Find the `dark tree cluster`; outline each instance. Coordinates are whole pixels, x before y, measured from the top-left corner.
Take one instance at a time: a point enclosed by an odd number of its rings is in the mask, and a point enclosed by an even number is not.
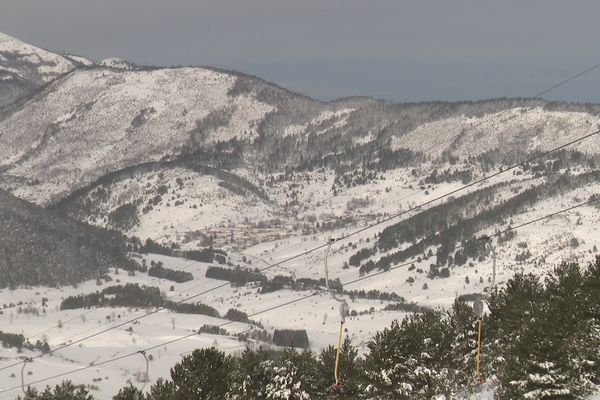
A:
[[[401,296],[394,292],[383,292],[376,289],[373,289],[366,291],[362,289],[360,290],[343,291],[347,295],[352,299],[358,298],[361,299],[382,300],[385,301],[392,301],[404,303],[406,302],[405,298]]]
[[[104,306],[117,307],[158,307],[163,305],[164,301],[158,288],[154,287],[141,286],[129,283],[125,285],[110,286],[100,291],[88,294],[82,294],[65,298],[61,303],[60,307],[62,310]]]
[[[139,223],[138,210],[137,206],[134,204],[123,204],[114,210],[108,215],[108,219],[112,226],[118,229],[122,230],[126,230],[130,229],[135,226]]]
[[[465,264],[469,258],[476,259],[487,254],[486,243],[473,238],[475,234],[483,229],[501,224],[520,212],[542,200],[556,196],[587,184],[600,181],[600,170],[577,175],[559,175],[539,185],[527,189],[506,200],[495,204],[491,201],[499,187],[507,184],[500,184],[485,188],[424,211],[409,219],[385,228],[378,237],[374,247],[362,249],[350,258],[350,264],[355,265],[375,254],[376,250],[389,251],[398,248],[402,249],[383,256],[376,262],[369,260],[363,263],[359,270],[362,275],[376,269],[384,271],[411,258],[421,257],[426,259],[432,255],[424,253],[430,246],[437,246],[436,261],[430,274],[430,278],[447,276],[442,267],[451,261],[458,266]],[[503,241],[515,236],[507,232],[503,235]],[[462,248],[455,249],[460,243]],[[528,257],[526,253],[520,259]]]
[[[164,255],[169,256],[173,256],[173,249],[170,247],[162,245],[148,238],[144,244],[139,247],[139,252],[143,254],[148,254],[148,253]]]
[[[179,303],[164,299],[161,294],[159,289],[155,287],[140,286],[136,283],[123,285],[111,286],[94,293],[66,297],[61,303],[61,309],[72,309],[107,306],[112,307],[162,307],[179,313],[192,314],[201,314],[216,317],[220,316],[218,311],[214,308],[201,303]]]
[[[284,289],[297,290],[301,291],[306,290],[319,290],[327,286],[324,278],[317,279],[307,278],[303,278],[295,279],[289,276],[279,275],[275,275],[272,279],[262,282],[260,292],[264,294],[273,292]],[[329,281],[330,289],[339,293],[343,292],[343,287],[339,279],[336,278]]]
[[[164,306],[168,309],[178,313],[191,314],[200,314],[218,318],[220,317],[219,311],[214,308],[205,304],[199,302],[195,303],[180,303],[169,301],[164,302]]]
[[[222,250],[210,248],[206,248],[201,250],[192,250],[184,252],[184,256],[189,259],[201,262],[208,263],[212,263],[225,264],[227,261],[227,253]]]
[[[32,343],[21,334],[14,334],[0,331],[0,341],[5,348],[13,347],[20,351],[24,348],[31,350],[38,350],[44,353],[47,353],[51,351],[49,344],[38,339],[35,343]]]
[[[309,339],[306,330],[294,330],[286,329],[282,330],[276,329],[273,335],[273,343],[278,346],[286,347],[301,348],[307,348],[309,345]]]
[[[233,309],[229,309],[225,315],[225,318],[229,320],[239,322],[248,323],[249,321],[248,315],[246,313],[236,309],[232,308]]]
[[[427,307],[421,306],[415,303],[409,303],[401,302],[399,303],[387,304],[384,308],[385,311],[400,311],[414,313],[422,313],[427,311],[430,309]]]
[[[225,329],[214,325],[206,325],[206,324],[199,328],[198,333],[204,333],[217,335],[228,336],[229,332]]]
[[[152,266],[148,269],[148,275],[159,278],[164,279],[170,280],[179,283],[181,283],[193,280],[193,274],[189,272],[170,269],[162,266],[162,263],[159,262]]]
[[[468,168],[460,170],[445,169],[440,171],[436,169],[428,176],[423,179],[423,184],[437,184],[445,182],[449,182],[458,181],[463,184],[467,184],[471,182],[473,178],[473,173],[471,169]]]
[[[131,269],[135,263],[127,258],[124,237],[118,233],[91,227],[63,216],[53,211],[46,210],[17,199],[4,192],[0,191],[0,266],[0,288],[8,287],[15,288],[20,285],[42,285],[55,286],[79,283],[84,280],[95,278],[107,272],[109,267],[116,267],[124,269]]]
[[[205,276],[212,279],[225,280],[231,282],[236,286],[242,286],[250,282],[263,282],[268,280],[268,278],[257,270],[251,270],[238,267],[234,269],[212,266],[207,268]]]
[[[205,277],[209,278],[229,281],[236,286],[242,286],[251,282],[258,282],[260,287],[260,292],[263,294],[285,289],[302,291],[307,290],[319,290],[325,286],[325,282],[324,278],[317,279],[307,278],[301,278],[295,279],[289,276],[277,275],[270,279],[257,269],[253,270],[237,267],[233,269],[212,266],[207,268]],[[341,292],[343,288],[339,279],[330,280],[330,287],[334,290]]]

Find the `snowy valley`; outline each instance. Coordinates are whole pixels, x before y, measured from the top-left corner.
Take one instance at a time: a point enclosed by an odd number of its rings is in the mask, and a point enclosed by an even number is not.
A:
[[[0,220],[7,229],[0,235],[0,331],[20,335],[33,345],[5,346],[0,356],[0,398],[13,399],[21,392],[20,368],[25,365],[24,386],[34,381],[39,388],[60,383],[64,373],[82,369],[67,378],[86,387],[99,400],[109,400],[127,383],[146,391],[195,348],[215,347],[229,354],[239,354],[246,348],[284,349],[274,338],[276,330],[306,331],[308,344],[296,346],[318,352],[338,343],[338,303],[325,291],[324,262],[328,241],[335,239],[328,257],[329,274],[350,306],[344,332],[362,356],[375,335],[396,321],[429,310],[447,312],[459,297],[469,304],[491,292],[492,278],[501,289],[518,272],[545,276],[566,261],[586,266],[597,257],[600,177],[600,105],[548,102],[538,99],[502,99],[476,102],[395,104],[361,97],[322,103],[242,73],[200,67],[168,68],[141,67],[114,58],[97,63],[78,56],[54,54],[0,33]],[[118,301],[128,289],[154,296],[146,302]],[[467,398],[491,398],[495,382]],[[130,353],[145,349],[145,356],[129,357]],[[481,237],[492,237],[493,250]],[[147,377],[145,357],[150,358]]]

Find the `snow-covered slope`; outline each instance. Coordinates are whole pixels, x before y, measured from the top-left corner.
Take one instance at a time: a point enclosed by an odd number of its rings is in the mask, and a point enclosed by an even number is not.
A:
[[[422,152],[432,157],[438,157],[445,152],[450,152],[453,156],[463,158],[479,155],[489,151],[495,151],[528,153],[548,150],[560,144],[567,142],[600,129],[600,117],[586,112],[578,112],[546,110],[541,107],[517,107],[477,117],[462,115],[423,124],[404,135],[392,137],[392,149],[408,148],[414,151]],[[595,138],[574,148],[595,153],[600,153],[600,139]]]
[[[51,81],[75,68],[80,62],[75,59],[70,59],[55,53],[50,52],[26,43],[0,32],[0,108],[29,93],[34,89]]]
[[[236,76],[199,68],[183,68],[148,71],[117,71],[110,69],[99,69],[78,71],[0,123],[0,164],[9,167],[8,178],[39,181],[35,190],[17,189],[18,196],[44,205],[111,172],[145,162],[160,160],[166,155],[178,152],[183,146],[196,139],[209,145],[232,139],[250,139],[257,136],[256,124],[274,108],[245,95],[230,97],[227,92],[235,84]],[[217,114],[221,120],[216,125],[210,120]]]
[[[269,267],[263,273],[271,278],[281,275],[290,279],[323,278],[324,245],[331,238],[342,238],[330,249],[330,275],[341,280],[346,290],[394,292],[422,306],[448,308],[459,295],[481,295],[490,284],[492,259],[486,248],[465,256],[458,250],[482,235],[493,234],[588,200],[600,190],[600,134],[558,153],[502,173],[508,165],[596,131],[600,125],[600,106],[541,102],[537,100],[510,99],[465,103],[392,104],[368,99],[346,99],[324,104],[252,77],[208,68],[142,68],[115,58],[95,64],[76,56],[57,56],[0,34],[0,95],[17,98],[42,86],[35,94],[0,112],[0,189],[84,222],[164,244],[167,249],[196,250],[209,245],[229,251],[235,264],[251,269]],[[596,222],[600,216],[597,206],[589,205],[519,229],[495,242],[498,255],[497,282],[501,285],[517,271],[544,273],[565,260],[587,262],[598,250]],[[52,347],[116,322],[113,314],[136,318],[143,310],[97,308],[79,314],[56,309],[64,296],[96,290],[96,280],[74,288],[0,290],[0,302],[24,301],[38,307],[41,295],[50,299],[44,316],[0,314],[1,324],[29,336],[44,331]],[[117,329],[112,337],[99,337],[31,364],[34,379],[48,369],[63,371],[191,333],[204,323],[227,323],[222,319],[163,312],[132,326],[133,332]],[[306,329],[316,350],[336,341],[336,303],[324,294],[281,310],[268,311],[256,319],[270,332],[277,328]],[[226,286],[201,298],[224,314],[231,307],[251,314],[297,299],[308,293],[287,288],[263,294],[252,283],[241,287]],[[111,279],[158,286],[169,299],[177,300],[223,283],[204,277],[208,265],[171,257],[146,256],[169,267],[193,272],[194,281],[178,285],[142,274],[127,277],[111,268]],[[373,333],[406,313],[385,311],[388,300],[349,298],[352,315],[347,324],[349,334],[362,349]],[[215,345],[236,352],[241,346],[235,337],[202,335],[153,351],[152,377],[164,376],[180,355],[196,347]],[[136,375],[129,362],[94,368],[74,381],[99,387],[102,399]],[[54,249],[69,248],[74,241],[67,234]],[[19,384],[7,373],[0,378],[0,386]],[[230,333],[241,333],[244,324],[231,324]],[[493,173],[495,178],[473,185],[475,181]],[[5,218],[19,227],[17,218]]]
[[[74,68],[74,64],[66,58],[55,53],[50,52],[23,42],[8,35],[0,33],[0,70],[8,71],[16,74],[22,78],[39,84],[46,83],[67,72]]]
[[[157,346],[147,354],[150,360],[148,388],[159,379],[168,377],[169,369],[185,355],[197,348],[214,346],[228,353],[240,353],[247,346],[273,346],[267,341],[240,341],[236,335],[245,332],[263,330],[257,326],[203,315],[185,314],[164,310],[119,327],[62,350],[44,356],[27,365],[25,379],[31,381],[98,363],[145,348]],[[145,255],[147,262],[161,261],[167,267],[187,271],[194,275],[194,281],[178,284],[139,273],[133,276],[112,269],[108,275],[112,281],[99,286],[95,280],[85,282],[77,287],[47,288],[22,288],[15,290],[0,290],[0,303],[7,305],[0,317],[3,331],[21,333],[32,342],[39,340],[49,343],[51,349],[89,336],[132,319],[141,317],[149,310],[120,307],[115,308],[103,307],[60,311],[59,306],[64,298],[82,293],[90,293],[110,285],[133,283],[160,288],[166,297],[173,301],[179,301],[200,291],[215,287],[223,283],[204,276],[209,265],[178,258],[153,255]],[[323,348],[335,342],[337,335],[337,304],[328,296],[324,294],[291,306],[294,315],[291,319],[288,310],[274,310],[255,317],[271,335],[275,329],[306,329],[310,340],[310,347],[315,350]],[[118,389],[130,382],[140,388],[144,385],[139,379],[139,374],[145,371],[144,357],[140,356],[93,367],[70,376],[73,382],[86,385],[99,400],[110,400]],[[244,287],[225,287],[195,300],[214,307],[223,315],[231,308],[242,309],[249,314],[262,311],[274,306],[303,297],[307,293],[284,290],[262,295],[250,284]],[[402,317],[404,313],[383,310],[388,303],[377,300],[357,299],[351,303],[351,308],[357,315],[348,318],[349,335],[364,352],[365,343],[376,331],[389,325],[394,318]],[[10,369],[0,376],[0,390],[20,384],[17,367],[15,377]],[[190,335],[204,325],[224,325],[228,335],[206,334]],[[3,360],[16,360],[22,356],[37,356],[40,352],[24,350],[21,354],[14,349],[4,349]],[[163,346],[159,344],[187,335],[191,337]],[[62,377],[39,385],[61,383]],[[20,393],[14,390],[9,398]]]

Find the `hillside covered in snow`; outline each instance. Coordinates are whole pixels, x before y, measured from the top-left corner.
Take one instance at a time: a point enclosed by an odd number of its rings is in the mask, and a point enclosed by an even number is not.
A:
[[[295,330],[306,333],[309,348],[320,351],[337,340],[337,303],[325,292],[324,269],[325,245],[335,238],[328,256],[330,276],[350,307],[346,333],[360,356],[367,354],[372,338],[397,319],[426,317],[431,309],[443,316],[459,300],[469,305],[492,292],[492,281],[502,288],[517,274],[535,273],[541,281],[562,262],[585,264],[598,254],[597,222],[600,217],[600,105],[548,102],[541,99],[497,99],[473,102],[432,102],[396,104],[368,98],[347,98],[324,103],[241,73],[206,67],[159,68],[137,66],[114,57],[95,63],[82,57],[52,53],[0,33],[0,221],[5,229],[0,234],[0,324],[32,341],[25,351],[33,356],[46,346],[66,349],[41,357],[29,366],[36,377],[46,370],[67,371],[72,367],[89,366],[82,381],[103,400],[128,380],[142,386],[145,378],[127,362],[93,368],[94,363],[123,355],[127,350],[156,346],[150,383],[168,375],[169,368],[195,348],[213,346],[231,355],[247,346],[275,349],[274,331]],[[18,384],[14,375],[0,376],[0,388]],[[21,360],[20,349],[10,349],[9,360]],[[377,378],[385,388],[391,369]]]
[[[36,90],[79,66],[91,65],[90,61],[82,57],[57,54],[26,43],[0,32],[0,107],[6,106],[17,100],[32,94]]]

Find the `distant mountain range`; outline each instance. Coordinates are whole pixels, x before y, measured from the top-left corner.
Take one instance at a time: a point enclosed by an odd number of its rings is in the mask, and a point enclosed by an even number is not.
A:
[[[52,53],[0,33],[0,187],[15,196],[101,228],[116,229],[131,236],[192,248],[210,243],[241,247],[298,233],[322,232],[344,225],[346,220],[371,220],[409,206],[434,192],[438,194],[527,157],[600,128],[600,105],[549,102],[538,99],[500,99],[472,102],[433,102],[396,104],[368,98],[348,98],[330,102],[317,101],[252,76],[205,67],[159,68],[140,67],[116,58],[96,63],[82,57]],[[593,172],[600,154],[600,139],[594,136],[544,163],[504,176],[482,186],[504,182],[493,195],[499,203],[558,174]],[[375,262],[384,246],[370,250]],[[410,200],[399,199],[411,190],[418,194]],[[464,211],[461,220],[477,216],[471,211]]]

